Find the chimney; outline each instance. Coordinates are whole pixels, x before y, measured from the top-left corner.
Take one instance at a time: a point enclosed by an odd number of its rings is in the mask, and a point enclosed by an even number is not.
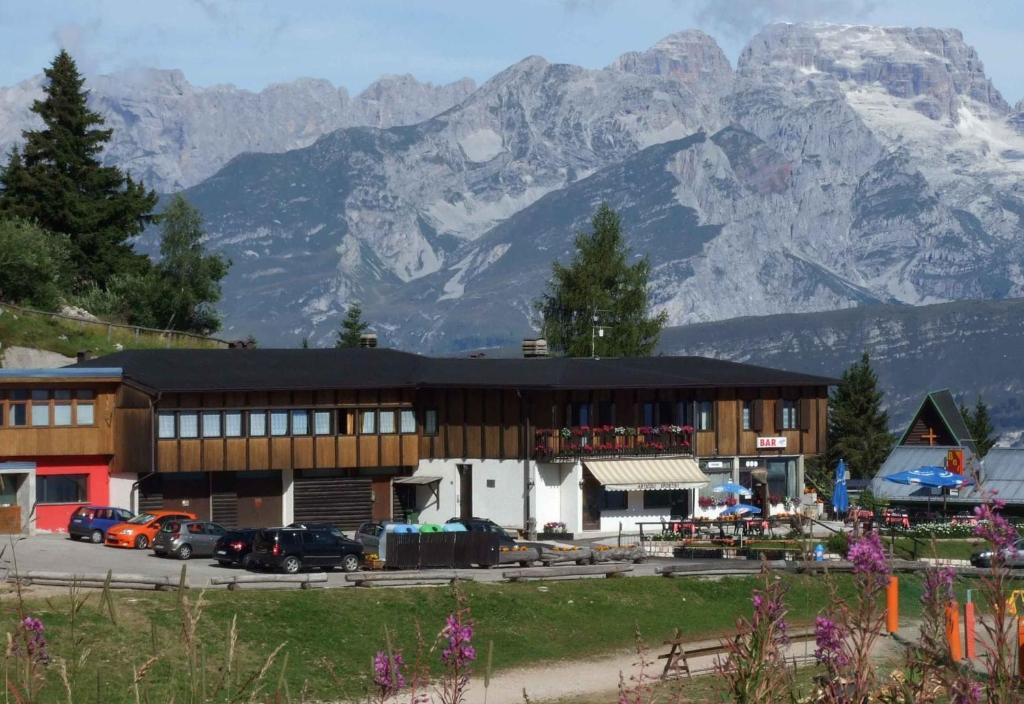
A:
[[[76,354],[76,362],[81,363],[90,360],[93,356],[90,351],[78,351]]]
[[[545,358],[549,356],[548,345],[546,339],[539,338],[537,339],[524,339],[522,342],[522,352],[524,358]]]
[[[377,333],[365,333],[360,335],[359,348],[376,348],[378,344]]]

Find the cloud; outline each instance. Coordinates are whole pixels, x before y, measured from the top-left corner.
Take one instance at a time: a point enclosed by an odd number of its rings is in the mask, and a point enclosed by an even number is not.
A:
[[[796,22],[822,20],[841,21],[860,21],[869,17],[880,4],[879,0],[701,0],[697,5],[695,16],[699,24],[709,26],[736,37],[748,38],[767,24],[779,21],[789,21]]]
[[[597,14],[604,12],[613,4],[614,0],[559,0],[560,5],[565,13],[570,14],[584,13]]]
[[[85,23],[69,22],[62,23],[53,28],[51,32],[51,39],[58,49],[66,50],[75,60],[80,70],[86,73],[92,73],[96,68],[98,59],[91,46],[100,30],[101,23],[98,18]]]

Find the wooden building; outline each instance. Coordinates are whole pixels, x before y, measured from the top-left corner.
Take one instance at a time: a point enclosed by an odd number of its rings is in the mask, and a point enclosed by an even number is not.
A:
[[[110,474],[134,477],[132,508],[183,507],[228,525],[269,525],[293,522],[329,522],[350,530],[366,519],[413,518],[434,522],[462,515],[483,515],[514,528],[562,521],[571,531],[598,530],[694,508],[699,493],[727,479],[794,497],[801,491],[803,458],[824,448],[828,379],[697,357],[659,357],[640,359],[507,359],[431,358],[385,349],[325,350],[131,350],[78,364],[73,369],[112,368],[124,370],[111,413]]]

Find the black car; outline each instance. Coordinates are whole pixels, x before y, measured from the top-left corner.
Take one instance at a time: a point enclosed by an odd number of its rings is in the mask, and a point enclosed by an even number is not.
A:
[[[353,572],[359,569],[364,549],[360,544],[329,531],[304,528],[273,528],[259,530],[255,535],[249,561],[250,567],[280,570],[289,574],[294,574],[305,568],[332,569],[340,566],[345,572]]]
[[[214,550],[214,556],[221,566],[245,565],[252,550],[252,545],[257,529],[241,529],[227,532],[217,540]]]
[[[494,533],[499,536],[499,547],[511,547],[516,545],[516,541],[500,526],[490,519],[474,517],[470,518],[453,518],[448,520],[447,523],[460,523],[465,527],[468,532],[483,532]]]
[[[347,537],[341,529],[332,524],[322,523],[304,523],[296,522],[288,525],[287,528],[296,529],[305,529],[315,531],[325,531],[331,533],[336,536],[343,538]]]

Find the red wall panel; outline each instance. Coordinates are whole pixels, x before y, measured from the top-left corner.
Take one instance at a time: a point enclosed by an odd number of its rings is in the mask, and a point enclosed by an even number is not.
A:
[[[36,460],[36,476],[75,475],[87,475],[87,503],[37,504],[35,509],[36,521],[36,529],[41,530],[65,532],[71,515],[76,509],[84,505],[106,505],[109,501],[109,481],[108,460],[102,456],[79,456],[75,457],[62,457],[40,458]]]

